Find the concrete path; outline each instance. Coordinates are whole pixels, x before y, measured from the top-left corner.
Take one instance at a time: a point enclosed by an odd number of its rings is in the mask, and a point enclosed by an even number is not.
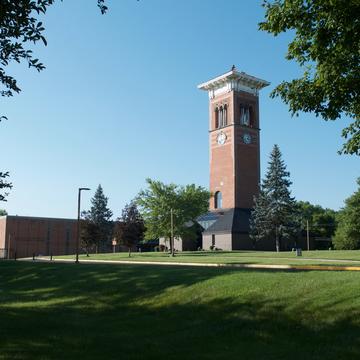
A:
[[[122,260],[118,261],[110,260],[80,260],[79,264],[104,264],[127,265],[144,265],[167,266],[204,267],[219,267],[224,268],[247,269],[279,270],[298,271],[315,271],[313,270],[322,271],[360,271],[360,266],[327,265],[299,265],[265,264],[237,264],[215,263],[196,263],[165,261],[160,262],[152,261],[142,261]],[[50,261],[50,258],[37,258],[35,261],[31,258],[27,258],[19,259],[19,261],[37,262],[56,263],[74,263],[74,259],[58,259]],[[313,258],[308,260],[314,260]]]

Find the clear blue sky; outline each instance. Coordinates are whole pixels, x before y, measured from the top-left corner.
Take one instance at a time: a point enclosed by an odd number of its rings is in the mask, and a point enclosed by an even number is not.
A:
[[[340,134],[346,120],[327,123],[312,115],[302,114],[297,118],[291,118],[286,105],[278,99],[269,99],[270,90],[283,79],[291,79],[299,74],[298,65],[284,60],[289,35],[276,38],[257,30],[257,24],[264,18],[260,0],[201,0],[141,0],[108,1],[109,14],[101,16],[94,0],[65,0],[55,4],[44,18],[48,47],[37,46],[35,52],[47,67],[41,74],[29,69],[24,65],[11,67],[11,72],[18,80],[23,93],[10,99],[1,98],[1,113],[8,116],[10,120],[0,124],[1,170],[9,170],[14,187],[6,203],[0,203],[10,214],[59,217],[76,217],[77,187],[86,185],[94,190],[101,182],[115,216],[119,215],[125,203],[130,201],[145,184],[146,177],[182,184],[193,183],[208,187],[208,95],[195,88],[198,84],[227,71],[234,63],[238,69],[271,82],[271,86],[262,90],[260,98],[261,126],[261,167],[264,174],[272,146],[277,142],[281,149],[293,182],[292,193],[296,198],[336,209],[343,207],[343,200],[356,190],[356,179],[360,174],[359,157],[337,155],[342,142]],[[83,208],[87,209],[93,192],[84,195]]]

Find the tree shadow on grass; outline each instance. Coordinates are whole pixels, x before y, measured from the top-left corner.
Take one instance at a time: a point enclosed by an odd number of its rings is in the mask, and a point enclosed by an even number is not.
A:
[[[299,298],[295,290],[284,291],[284,286],[278,288],[281,293],[268,291],[280,281],[301,281],[300,274],[258,272],[223,269],[147,266],[33,264],[0,263],[0,359],[221,359],[360,359],[359,303],[354,303],[349,292],[344,291],[343,295],[332,298],[331,293],[313,294],[311,301]],[[259,292],[231,290],[235,287],[248,287],[249,280]],[[331,313],[341,304],[347,313]],[[312,281],[313,277],[308,272],[306,280]],[[322,274],[320,280],[326,281],[326,276]]]

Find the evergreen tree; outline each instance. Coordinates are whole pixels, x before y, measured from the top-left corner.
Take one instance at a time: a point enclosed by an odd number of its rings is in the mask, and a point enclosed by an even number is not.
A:
[[[358,178],[357,182],[359,186],[358,190],[351,196],[345,200],[345,207],[339,212],[338,221],[339,221],[338,225],[333,242],[336,249],[342,249],[346,250],[355,249],[360,249],[360,178]]]
[[[297,213],[297,208],[295,200],[291,195],[289,187],[292,183],[289,178],[290,174],[286,170],[286,166],[284,162],[278,145],[275,145],[271,153],[267,172],[260,191],[259,195],[255,200],[255,207],[251,217],[250,225],[251,229],[250,233],[253,240],[256,241],[263,239],[275,238],[276,251],[280,251],[282,240],[287,240],[295,237],[299,230],[299,223]]]
[[[129,258],[131,255],[131,248],[139,243],[144,238],[145,226],[144,221],[137,207],[136,203],[133,200],[131,203],[126,205],[122,212],[122,216],[119,218],[117,220],[114,227],[114,236],[118,243],[127,247],[129,251]]]
[[[111,231],[112,229],[111,220],[110,220],[113,214],[111,210],[108,207],[108,198],[105,196],[101,185],[99,185],[91,201],[92,207],[91,205],[90,211],[84,213],[84,216],[87,221],[89,221],[98,226],[100,234],[96,246],[98,247],[104,245],[110,241]]]
[[[252,238],[254,247],[255,248],[257,242],[270,235],[269,230],[271,229],[271,225],[269,221],[268,212],[269,203],[268,202],[268,198],[265,193],[261,188],[258,196],[254,198],[254,209],[251,216],[250,221],[250,237]]]
[[[89,220],[81,220],[81,230],[80,235],[81,245],[82,247],[85,251],[88,257],[89,256],[90,249],[91,250],[98,246],[102,239],[102,235],[100,229],[100,227],[96,224]]]

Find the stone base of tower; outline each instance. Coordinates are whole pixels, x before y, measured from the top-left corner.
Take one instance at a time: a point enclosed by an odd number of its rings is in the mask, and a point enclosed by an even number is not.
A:
[[[231,209],[223,209],[209,212],[198,219],[198,222],[204,229],[202,236],[202,246],[204,250],[214,249],[214,248],[225,251],[240,250],[274,250],[271,242],[266,241],[255,244],[250,238],[249,234],[251,209],[237,208]]]

